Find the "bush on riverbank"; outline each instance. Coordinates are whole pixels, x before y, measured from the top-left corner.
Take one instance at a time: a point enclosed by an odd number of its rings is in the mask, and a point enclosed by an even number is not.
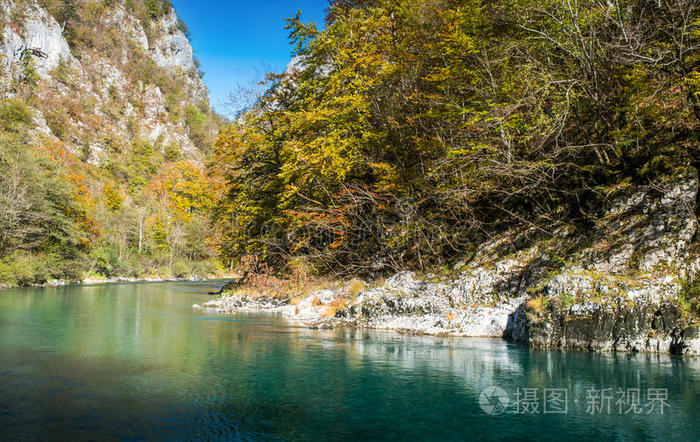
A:
[[[218,278],[228,276],[227,270],[215,259],[200,261],[177,259],[172,266],[160,265],[155,262],[140,262],[136,260],[123,260],[118,268],[111,268],[108,272],[103,268],[98,270],[88,262],[84,260],[76,261],[64,261],[60,257],[20,253],[16,253],[0,260],[0,286],[15,287],[42,285],[55,281],[79,282],[85,279],[96,280],[108,280],[118,278],[129,278],[138,279],[149,278],[158,279]]]
[[[247,256],[242,259],[240,268],[243,272],[243,276],[229,287],[224,287],[223,294],[251,298],[269,298],[287,300],[291,297],[298,297],[323,288],[335,287],[338,283],[334,279],[318,276],[311,270],[306,262],[298,260],[290,264],[289,273],[281,274],[254,256]]]

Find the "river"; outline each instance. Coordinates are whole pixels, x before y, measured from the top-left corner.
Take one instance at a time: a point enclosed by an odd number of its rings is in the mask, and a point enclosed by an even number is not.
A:
[[[0,440],[70,439],[123,440],[148,439],[285,440],[700,440],[700,359],[648,355],[614,355],[534,351],[496,339],[444,338],[347,329],[309,331],[273,315],[242,313],[224,317],[192,310],[191,304],[206,302],[217,282],[74,286],[0,291]]]

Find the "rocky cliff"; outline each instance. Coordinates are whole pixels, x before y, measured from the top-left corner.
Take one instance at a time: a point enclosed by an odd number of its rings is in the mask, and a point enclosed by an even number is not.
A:
[[[413,272],[402,272],[371,288],[353,290],[347,286],[314,292],[300,298],[277,299],[240,297],[234,293],[204,305],[221,313],[253,308],[280,312],[289,318],[314,327],[356,326],[441,335],[503,337],[538,348],[601,351],[634,351],[680,354],[700,354],[700,339],[698,332],[697,276],[700,263],[695,236],[697,231],[696,204],[699,179],[694,172],[674,179],[648,185],[619,187],[611,196],[605,216],[587,230],[581,231],[570,225],[554,226],[555,235],[546,235],[534,228],[508,232],[481,246],[475,255],[458,264],[451,275],[418,275]]]
[[[5,98],[27,93],[26,89],[31,87],[33,99],[27,101],[33,108],[37,135],[44,143],[48,140],[61,141],[76,154],[95,164],[137,139],[148,141],[163,150],[168,146],[175,146],[190,158],[201,158],[202,136],[194,132],[203,130],[193,113],[211,114],[207,89],[202,82],[184,26],[169,3],[159,2],[157,11],[148,8],[150,2],[120,1],[87,1],[73,2],[42,0],[3,1],[0,10],[0,95]],[[64,9],[72,5],[70,14]]]

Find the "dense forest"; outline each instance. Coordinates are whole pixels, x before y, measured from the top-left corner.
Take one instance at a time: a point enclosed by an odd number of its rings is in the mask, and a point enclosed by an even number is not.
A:
[[[294,17],[286,23],[297,57],[285,74],[268,76],[268,89],[257,105],[223,130],[215,147],[211,166],[224,177],[225,188],[214,209],[225,259],[241,260],[284,270],[302,262],[319,273],[378,274],[407,268],[422,269],[439,268],[469,255],[477,245],[508,229],[524,225],[539,233],[543,241],[556,235],[555,228],[566,225],[583,235],[600,217],[611,194],[621,188],[681,175],[697,167],[700,118],[700,17],[696,0],[459,0],[339,0],[332,2],[323,29]]]
[[[42,283],[53,279],[78,280],[85,278],[206,276],[222,272],[208,215],[217,191],[205,169],[205,158],[212,147],[221,120],[211,108],[198,71],[158,66],[151,55],[157,42],[187,30],[182,21],[163,29],[172,6],[165,0],[91,1],[55,0],[28,1],[15,1],[0,9],[6,36],[31,36],[30,32],[51,31],[42,10],[53,16],[60,34],[70,46],[70,58],[63,58],[47,73],[41,76],[36,64],[45,63],[50,54],[25,50],[19,64],[10,64],[0,83],[4,99],[0,100],[0,285],[22,285]],[[156,138],[149,135],[157,130],[163,133]]]
[[[268,75],[263,96],[226,126],[205,100],[184,86],[200,79],[202,72],[165,70],[150,57],[159,36],[188,31],[180,20],[163,30],[162,17],[173,9],[169,2],[156,0],[116,2],[41,0],[84,65],[99,54],[108,54],[128,78],[123,89],[97,81],[97,94],[85,95],[85,75],[64,60],[45,77],[39,75],[31,56],[25,56],[4,84],[0,110],[0,284],[13,285],[86,277],[211,275],[237,264],[286,272],[299,267],[320,274],[384,274],[402,269],[437,269],[469,256],[479,244],[509,229],[526,226],[547,240],[563,225],[583,234],[598,221],[610,196],[619,189],[681,175],[698,166],[698,129],[700,125],[700,18],[697,0],[478,0],[337,0],[330,2],[324,27],[302,21],[300,13],[286,21],[295,57],[285,73]],[[197,149],[188,151],[177,143],[145,138],[139,125],[153,107],[148,94],[156,88],[165,104],[156,117],[184,129]],[[121,7],[143,29],[146,51],[108,20]],[[21,4],[21,0],[4,23],[21,29]],[[35,129],[38,116],[45,120],[50,136]]]

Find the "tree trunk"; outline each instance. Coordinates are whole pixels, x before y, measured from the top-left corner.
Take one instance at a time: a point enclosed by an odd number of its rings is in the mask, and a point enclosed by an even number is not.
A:
[[[138,253],[140,256],[142,252],[143,234],[143,227],[144,221],[142,217],[140,217],[139,220],[139,232],[138,249]]]

